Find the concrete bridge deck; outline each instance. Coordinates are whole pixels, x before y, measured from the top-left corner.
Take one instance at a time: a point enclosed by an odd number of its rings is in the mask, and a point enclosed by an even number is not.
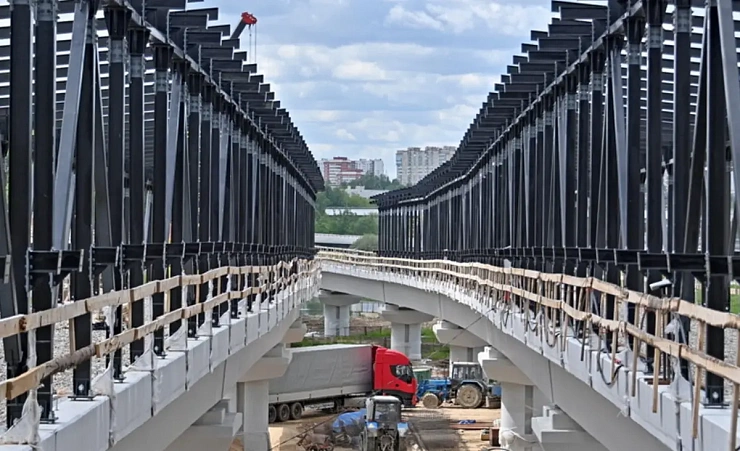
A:
[[[534,386],[545,398],[536,402],[530,395],[526,408],[536,410],[525,415],[518,406],[508,406],[521,414],[519,435],[533,443],[516,438],[511,449],[605,449],[616,451],[631,449],[663,451],[679,449],[701,451],[729,450],[737,433],[732,417],[737,414],[737,405],[720,408],[705,408],[699,401],[704,392],[680,378],[670,385],[653,385],[654,376],[645,372],[623,345],[628,336],[639,336],[645,341],[651,340],[674,361],[680,349],[676,343],[629,328],[623,320],[611,322],[580,310],[561,300],[558,287],[577,287],[609,290],[635,302],[637,297],[605,284],[595,286],[591,280],[508,270],[477,264],[463,264],[446,261],[419,261],[376,257],[337,251],[322,253],[322,288],[386,302],[433,316],[458,325],[486,342],[490,347],[478,356],[489,377],[502,382],[504,396],[502,409],[507,410],[507,389],[516,390],[518,386]],[[561,327],[569,321],[572,326],[577,318],[603,326],[602,341],[606,333],[615,336],[620,344],[613,356],[594,333],[585,340],[575,336],[571,327]],[[683,356],[728,375],[737,375],[738,367],[731,363],[713,365],[695,348],[683,348]],[[525,283],[528,276],[540,281],[540,287]],[[527,300],[537,305],[533,310],[520,308]],[[655,298],[650,300],[655,306],[664,301]]]

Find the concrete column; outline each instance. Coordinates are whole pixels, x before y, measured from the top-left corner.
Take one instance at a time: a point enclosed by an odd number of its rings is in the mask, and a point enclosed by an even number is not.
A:
[[[537,449],[537,438],[533,435],[531,426],[533,409],[535,408],[535,388],[531,385],[524,385],[505,382],[500,384],[502,390],[501,409],[500,440],[501,446],[513,451],[533,451]]]
[[[361,298],[354,296],[341,293],[322,291],[319,297],[323,303],[324,323],[324,336],[349,336],[350,330],[351,306],[359,302]]]
[[[449,345],[450,353],[450,362],[477,362],[478,358],[478,354],[483,351],[483,347],[467,347],[463,346]]]
[[[439,342],[450,346],[450,362],[478,362],[478,354],[483,351],[487,343],[470,332],[454,324],[444,320],[440,320],[433,326],[433,330]]]
[[[411,360],[421,360],[422,356],[421,351],[421,324],[411,324],[391,323],[391,349],[404,353]]]
[[[205,450],[222,451],[228,451],[237,433],[242,421],[242,413],[231,413],[228,408],[229,400],[223,400],[218,403],[192,425],[171,444],[164,451],[201,451]]]
[[[281,343],[270,350],[250,368],[248,372],[238,379],[236,390],[237,406],[237,412],[242,413],[242,441],[245,451],[267,451],[271,448],[269,436],[269,383],[270,379],[278,378],[284,375],[292,359],[292,352]]]
[[[421,349],[421,324],[433,320],[432,316],[414,310],[402,308],[391,304],[386,304],[381,312],[381,316],[386,320],[391,322],[391,349],[404,353],[411,361],[421,360],[422,356]]]
[[[269,432],[268,416],[269,394],[269,380],[258,380],[250,382],[239,382],[237,385],[237,410],[242,413],[242,429],[243,433],[242,440],[244,451],[269,451],[271,447]],[[198,450],[212,449],[208,447],[203,447]]]
[[[324,336],[348,336],[350,332],[351,305],[346,305],[340,306],[323,303],[324,325]]]

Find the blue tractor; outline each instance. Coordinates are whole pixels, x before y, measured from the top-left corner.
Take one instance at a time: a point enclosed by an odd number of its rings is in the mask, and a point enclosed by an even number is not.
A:
[[[471,362],[455,362],[450,364],[449,378],[440,379],[428,379],[419,383],[417,390],[417,397],[425,408],[436,408],[445,402],[452,402],[464,408],[476,409],[484,404],[487,397],[500,397],[501,393],[500,385],[494,384],[489,384],[479,363]]]
[[[401,402],[398,398],[391,396],[373,396],[366,400],[365,420],[364,427],[360,435],[360,451],[406,451],[406,439],[410,436],[409,425],[401,419]]]

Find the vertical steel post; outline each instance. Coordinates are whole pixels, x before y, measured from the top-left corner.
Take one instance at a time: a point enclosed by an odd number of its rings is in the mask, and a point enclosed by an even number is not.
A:
[[[57,0],[39,0],[36,5],[37,14],[35,60],[36,69],[35,104],[49,107],[35,107],[33,195],[34,210],[33,217],[33,247],[37,250],[49,250],[53,248],[52,228],[48,226],[52,222],[53,212],[53,197],[54,163],[56,140],[56,50]],[[33,311],[47,310],[55,306],[56,302],[52,295],[51,279],[48,273],[36,274],[33,286]],[[42,364],[53,359],[54,343],[54,325],[39,328],[36,332],[36,346],[37,364]],[[43,380],[38,392],[38,400],[41,407],[42,420],[54,421],[53,400],[53,376]]]
[[[26,257],[29,246],[29,229],[30,215],[32,127],[31,111],[32,101],[31,83],[32,75],[32,43],[33,21],[32,6],[30,0],[11,0],[10,41],[10,112],[8,183],[8,207],[11,253],[11,268],[16,300],[17,314],[29,314],[29,303],[26,280]],[[12,378],[18,376],[27,370],[28,341],[25,333],[20,335],[20,349],[10,349],[10,355],[6,357],[12,364],[7,367],[7,377]],[[26,396],[22,395],[8,402],[7,425],[11,426],[15,420],[21,417]]]
[[[125,125],[124,111],[125,107],[125,62],[126,52],[124,43],[131,14],[129,10],[121,7],[109,6],[105,10],[106,23],[109,34],[109,71],[108,114],[109,190],[111,222],[111,238],[114,246],[119,246],[123,244],[125,239],[124,228],[124,172],[125,160],[124,147],[125,139],[124,135]],[[122,350],[117,350],[113,356],[113,376],[116,381],[124,378],[122,368]],[[116,335],[122,332],[122,307],[116,307],[112,334]],[[123,279],[122,268],[116,267],[114,273],[114,290],[119,290],[123,288]]]
[[[164,243],[169,241],[169,224],[165,224],[166,212],[166,197],[168,130],[169,107],[168,103],[169,85],[169,72],[173,50],[168,44],[154,44],[152,48],[154,58],[155,74],[154,137],[153,158],[154,162],[153,181],[152,231],[149,242],[154,243]],[[152,318],[156,319],[165,314],[165,296],[162,292],[152,295]],[[166,261],[162,260],[154,263],[150,269],[150,281],[165,279],[165,273]],[[159,356],[164,356],[165,352],[164,335],[164,330],[160,329],[154,332],[153,351]],[[173,122],[180,118],[172,118]]]
[[[74,220],[72,230],[72,248],[88,252],[92,249],[93,223],[93,187],[95,112],[94,104],[96,96],[94,89],[96,89],[95,75],[97,30],[95,19],[97,4],[93,3],[88,13],[87,22],[87,33],[83,73],[80,98],[80,104],[75,152],[75,175]],[[91,362],[88,360],[77,365],[73,371],[73,396],[79,398],[88,398],[92,396],[91,387],[92,376],[91,371]],[[91,315],[87,313],[73,319],[74,350],[82,349],[91,344]],[[92,295],[92,281],[87,270],[73,274],[71,292],[75,302],[83,301]]]
[[[129,166],[127,172],[129,179],[129,228],[130,244],[135,245],[144,244],[145,216],[145,195],[144,138],[144,77],[145,67],[144,54],[148,45],[149,31],[144,28],[137,27],[129,30],[128,41],[128,47],[130,55],[129,120],[128,128],[129,136]],[[131,327],[138,327],[144,325],[144,301],[131,304]],[[134,287],[144,283],[143,265],[133,265],[129,273],[129,286]],[[144,353],[144,340],[140,339],[133,342],[130,347],[130,354],[132,362]]]
[[[706,248],[704,252],[709,256],[726,256],[730,250],[728,243],[730,218],[729,213],[729,177],[727,173],[726,129],[724,91],[724,80],[722,66],[723,57],[721,48],[718,12],[716,0],[712,0],[707,4],[706,15],[708,20],[707,37],[708,46],[707,113],[706,145],[707,153],[707,170],[706,175],[707,199],[705,212],[706,226],[703,230],[705,237]],[[729,312],[729,280],[727,275],[713,273],[708,276],[704,299],[705,307],[715,310]],[[724,401],[724,383],[723,378],[708,371],[706,378],[706,403],[710,405],[722,405]],[[708,326],[706,332],[706,353],[720,360],[724,360],[724,329]]]

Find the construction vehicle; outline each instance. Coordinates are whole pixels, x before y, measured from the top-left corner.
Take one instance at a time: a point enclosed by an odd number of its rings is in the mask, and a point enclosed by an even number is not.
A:
[[[417,398],[421,400],[423,406],[427,408],[436,408],[445,402],[453,402],[461,407],[473,409],[481,407],[485,402],[487,397],[500,397],[501,393],[499,384],[489,384],[479,363],[473,362],[450,362],[449,378],[440,379],[428,379],[418,383]]]
[[[367,396],[376,394],[389,395],[399,399],[403,404],[410,407],[416,404],[417,383],[413,373],[410,360],[403,353],[370,344],[335,344],[292,349],[292,359],[283,377],[270,380],[268,418],[270,423],[300,419],[305,408],[310,408],[338,412],[355,403],[358,408],[363,405]]]
[[[360,436],[360,451],[398,451],[405,450],[405,438],[409,432],[408,424],[401,420],[401,403],[398,398],[391,396],[372,396],[366,400],[366,416],[364,426]]]

